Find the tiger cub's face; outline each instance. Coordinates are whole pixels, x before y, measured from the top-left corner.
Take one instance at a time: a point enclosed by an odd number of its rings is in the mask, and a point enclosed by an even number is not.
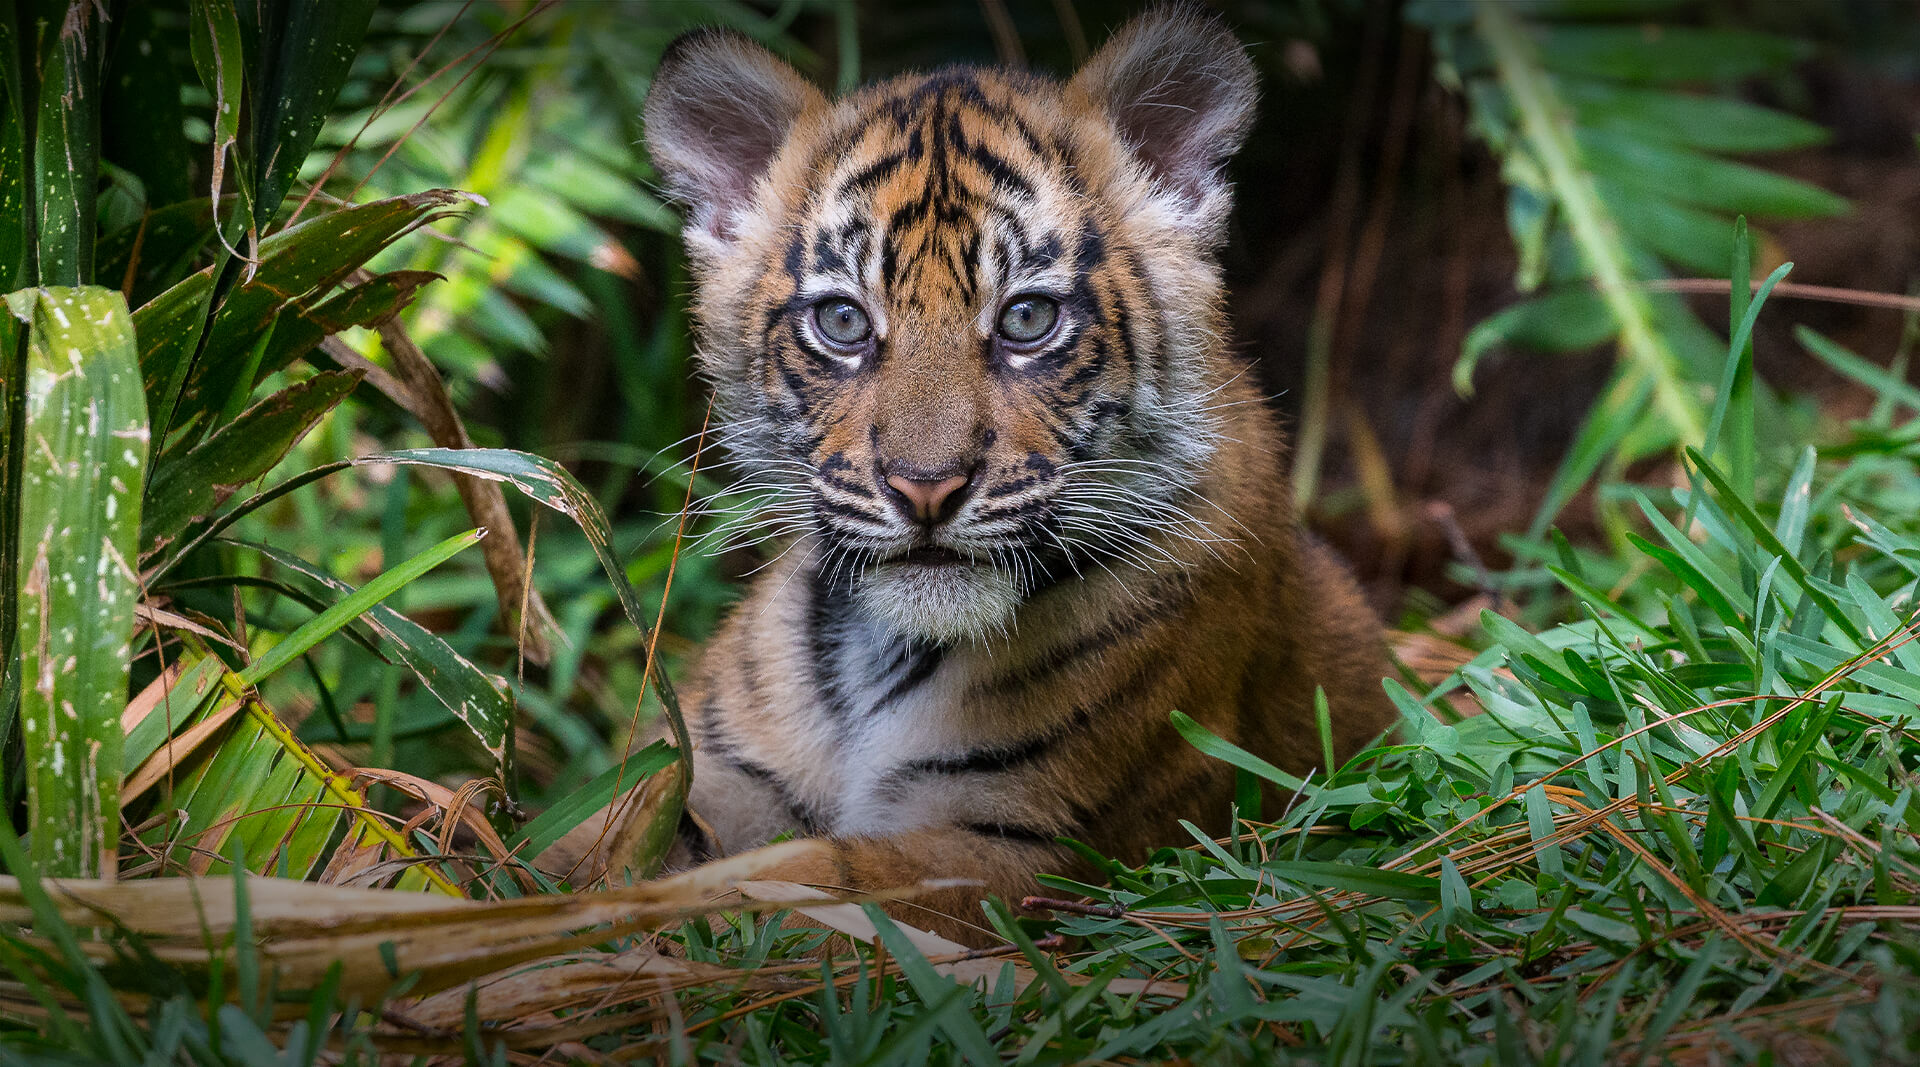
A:
[[[829,579],[845,585],[865,612],[899,634],[950,643],[1008,629],[1028,595],[1093,566],[1152,565],[1167,557],[1162,538],[1220,536],[1195,511],[1194,484],[1212,453],[1216,422],[1206,400],[1223,379],[1215,251],[1229,202],[1220,170],[1250,121],[1254,74],[1237,42],[1214,23],[1167,11],[1136,20],[1067,84],[1012,71],[960,68],[900,77],[832,102],[766,51],[732,34],[704,31],[680,39],[663,60],[646,104],[647,141],[673,192],[689,205],[687,241],[700,277],[701,361],[714,381],[723,430],[750,486],[771,498],[763,516],[783,532],[814,535]]]

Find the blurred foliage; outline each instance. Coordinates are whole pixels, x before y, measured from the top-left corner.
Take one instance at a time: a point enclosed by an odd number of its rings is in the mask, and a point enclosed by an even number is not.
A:
[[[1519,252],[1518,290],[1545,294],[1504,310],[1469,333],[1454,378],[1464,392],[1483,353],[1505,343],[1546,352],[1587,350],[1612,340],[1618,345],[1620,364],[1541,505],[1532,533],[1536,536],[1603,465],[1616,477],[1635,460],[1702,436],[1719,345],[1678,295],[1649,288],[1671,268],[1695,275],[1719,275],[1733,254],[1728,222],[1734,214],[1786,219],[1831,216],[1846,210],[1845,201],[1810,185],[1720,157],[1806,147],[1826,139],[1825,131],[1813,123],[1742,101],[1736,91],[1744,80],[1783,75],[1812,51],[1804,42],[1734,27],[1663,24],[1647,16],[1684,16],[1688,5],[1663,3],[1609,9],[1575,2],[1511,5],[1481,0],[1427,0],[1410,8],[1408,18],[1432,28],[1441,79],[1467,95],[1474,131],[1498,157],[1509,189],[1508,221]]]

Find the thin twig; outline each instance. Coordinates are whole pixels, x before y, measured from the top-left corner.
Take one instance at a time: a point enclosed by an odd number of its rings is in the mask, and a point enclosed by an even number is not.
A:
[[[1803,299],[1920,313],[1920,296],[1887,293],[1839,287],[1789,282],[1776,283],[1771,292],[1771,296]],[[1639,283],[1639,287],[1653,291],[1699,294],[1729,294],[1732,284],[1728,279],[1685,278],[1681,279],[1657,279]],[[1756,293],[1764,281],[1757,280],[1750,283]]]

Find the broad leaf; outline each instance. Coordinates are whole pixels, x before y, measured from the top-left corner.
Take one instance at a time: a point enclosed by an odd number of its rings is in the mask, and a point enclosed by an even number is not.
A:
[[[172,42],[160,23],[161,4],[128,4],[115,10],[108,70],[102,82],[102,156],[138,178],[148,207],[158,208],[190,200],[196,193],[191,181],[192,163],[187,139],[182,136],[186,118],[181,99],[179,74],[172,60]],[[119,287],[124,273],[116,273],[103,260],[96,259],[96,278],[108,287]]]
[[[213,102],[210,173],[210,202],[218,205],[227,186],[229,159],[239,172],[237,185],[241,194],[237,208],[245,218],[232,220],[222,228],[230,240],[251,227],[254,190],[247,163],[239,151],[238,139],[242,106],[245,66],[239,25],[234,4],[218,0],[190,0],[188,30],[193,63]]]
[[[156,790],[153,810],[183,812],[142,834],[143,850],[159,855],[163,864],[200,874],[227,870],[226,857],[237,842],[246,866],[257,873],[311,876],[344,822],[348,829],[333,854],[365,852],[371,860],[398,861],[381,881],[394,881],[397,888],[463,895],[455,885],[373,809],[350,779],[315,754],[263,703],[241,676],[218,669],[218,659],[203,655],[173,681],[170,691],[174,730],[171,739],[127,775],[129,796]],[[130,736],[153,738],[165,698],[148,702],[130,726]]]
[[[33,105],[25,98],[26,84],[22,67],[23,50],[18,34],[16,4],[0,5],[0,291],[10,291],[31,283],[32,208],[27,173],[28,166],[27,119]]]
[[[10,313],[30,326],[22,461],[18,649],[23,679],[20,715],[26,753],[28,820],[32,858],[48,873],[111,877],[119,822],[120,713],[125,702],[137,577],[134,571],[148,433],[129,316],[118,293],[90,288],[27,290],[6,297]]]
[[[34,281],[41,285],[78,286],[92,281],[99,161],[99,67],[105,44],[105,8],[85,3],[68,5],[68,16],[43,44],[33,150],[34,213],[33,238]]]
[[[213,268],[195,273],[135,312],[136,331],[141,340],[141,365],[150,404],[156,412],[179,405],[171,425],[182,425],[224,402],[249,364],[248,353],[291,302],[330,289],[395,240],[471,199],[455,191],[438,190],[339,209],[262,240],[260,267],[254,278],[231,293],[216,315],[197,365],[198,327],[213,289]]]
[[[612,585],[629,620],[643,636],[649,636],[653,629],[619,559],[613,554],[609,524],[597,500],[561,465],[546,458],[510,450],[508,449],[420,449],[396,451],[365,457],[357,462],[414,464],[458,471],[490,480],[507,482],[536,501],[566,515],[583,531]],[[689,746],[678,703],[664,673],[655,665],[651,672],[664,710],[669,716],[683,751]]]
[[[325,371],[260,401],[183,454],[166,454],[157,465],[148,488],[148,502],[141,543],[149,551],[167,543],[191,521],[218,506],[233,489],[266,474],[329,411],[343,400],[361,380],[360,372]]]
[[[347,75],[375,6],[374,0],[308,0],[304,2],[235,5],[244,42],[249,86],[250,135],[247,148],[257,174],[254,195],[255,222],[263,232],[304,162]]]

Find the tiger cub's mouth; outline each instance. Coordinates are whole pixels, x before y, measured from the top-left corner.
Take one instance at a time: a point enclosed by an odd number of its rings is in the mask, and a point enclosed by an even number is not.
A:
[[[937,545],[918,545],[894,557],[886,562],[938,567],[965,566],[974,562],[971,558],[955,550]]]

